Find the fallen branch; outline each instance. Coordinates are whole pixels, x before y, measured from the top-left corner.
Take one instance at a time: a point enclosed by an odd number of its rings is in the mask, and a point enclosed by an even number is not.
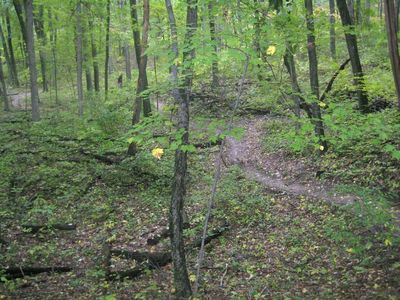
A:
[[[156,245],[162,240],[170,236],[170,232],[168,228],[166,228],[159,234],[152,238],[150,238],[147,240],[147,244],[150,245]]]
[[[69,231],[76,230],[76,224],[55,224],[41,225],[23,224],[21,227],[25,230],[30,231],[27,233],[31,233],[34,234],[40,231],[41,230],[54,229],[58,230]]]
[[[133,259],[140,263],[144,263],[140,266],[129,270],[109,272],[107,275],[107,280],[114,280],[128,278],[132,279],[137,277],[141,275],[145,270],[150,270],[162,267],[168,264],[172,261],[171,252],[146,252],[132,251],[115,249],[111,250],[111,254],[122,258],[129,259]],[[228,230],[228,225],[211,231],[204,240],[204,245],[209,243],[223,234],[224,232]],[[188,245],[188,248],[197,248],[201,247],[202,237]]]
[[[64,273],[72,271],[72,268],[68,267],[11,267],[3,270],[5,278],[10,280],[11,279],[22,278],[26,276],[30,276],[35,275],[42,273]]]
[[[218,139],[215,141],[211,141],[200,143],[193,144],[194,147],[197,148],[205,149],[206,148],[210,148],[214,146],[217,146],[222,144],[223,139]]]
[[[84,149],[80,148],[79,151],[82,154],[86,156],[89,156],[99,161],[109,165],[115,164],[120,162],[124,159],[123,158],[117,157],[118,158],[113,158],[106,156],[94,153],[88,152]]]
[[[325,100],[327,94],[329,93],[333,86],[333,84],[338,75],[339,75],[340,71],[344,70],[348,63],[350,62],[350,58],[348,59],[340,65],[339,69],[336,71],[328,83],[324,91],[319,100],[322,102]]]

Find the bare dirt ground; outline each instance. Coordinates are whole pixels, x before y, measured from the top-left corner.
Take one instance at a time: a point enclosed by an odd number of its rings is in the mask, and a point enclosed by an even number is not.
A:
[[[24,109],[26,105],[29,101],[27,101],[30,97],[30,92],[23,91],[19,90],[20,91],[11,91],[9,95],[9,96],[11,100],[11,106],[15,109],[20,110]]]
[[[226,160],[231,164],[237,164],[242,168],[249,179],[255,180],[264,185],[267,189],[284,192],[296,196],[305,196],[327,201],[338,204],[351,204],[358,199],[351,195],[340,195],[334,192],[334,185],[330,182],[324,182],[317,180],[315,175],[317,171],[307,166],[305,162],[301,159],[292,160],[281,153],[267,153],[263,150],[262,141],[263,137],[268,133],[263,129],[262,124],[268,117],[262,116],[243,120],[237,125],[245,129],[245,135],[240,141],[230,137],[227,139],[225,153]]]

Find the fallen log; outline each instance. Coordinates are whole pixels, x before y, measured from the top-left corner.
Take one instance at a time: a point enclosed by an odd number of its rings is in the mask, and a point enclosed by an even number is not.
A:
[[[218,139],[215,141],[211,141],[200,143],[193,144],[193,145],[195,148],[199,148],[203,149],[208,148],[219,145],[221,145],[221,144],[223,140],[224,139]]]
[[[161,240],[165,239],[170,236],[170,232],[168,228],[165,228],[161,233],[157,235],[152,238],[150,238],[147,240],[147,244],[151,246],[157,245]]]
[[[115,256],[127,259],[133,259],[140,263],[144,263],[140,266],[129,270],[119,271],[115,271],[107,273],[107,280],[121,280],[125,278],[133,279],[139,276],[146,270],[150,270],[162,267],[168,264],[172,261],[171,252],[144,252],[113,249],[110,253]],[[209,243],[214,239],[219,237],[226,231],[228,230],[229,226],[225,226],[211,231],[207,236],[205,240],[205,245]],[[189,243],[188,248],[199,248],[201,245],[201,237],[190,244]]]
[[[127,259],[133,259],[137,261],[138,263],[145,262],[146,262],[151,265],[158,266],[164,266],[170,262],[171,260],[171,254],[168,252],[146,252],[132,251],[113,249],[115,250],[111,250],[111,254],[115,255],[115,256]]]
[[[2,270],[6,279],[10,280],[11,279],[22,278],[26,276],[31,276],[36,275],[42,273],[64,273],[72,271],[72,267],[11,267]]]
[[[28,231],[28,233],[30,233],[34,234],[40,231],[41,230],[55,229],[58,230],[69,231],[76,230],[76,224],[56,224],[40,225],[24,224],[20,226],[23,228],[23,229]]]

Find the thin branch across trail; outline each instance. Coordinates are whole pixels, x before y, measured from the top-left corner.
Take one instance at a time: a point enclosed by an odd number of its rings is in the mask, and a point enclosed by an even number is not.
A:
[[[221,169],[223,161],[223,155],[225,143],[226,139],[224,139],[219,147],[219,152],[217,157],[216,168],[211,192],[211,196],[208,203],[207,207],[207,211],[204,222],[202,239],[201,240],[201,244],[198,256],[197,266],[196,273],[196,277],[193,294],[196,295],[198,291],[200,279],[200,272],[202,265],[204,259],[205,253],[204,247],[207,236],[207,232],[209,220],[211,216],[212,208],[214,204],[217,188],[218,183],[221,177]],[[233,49],[237,50],[245,55],[246,59],[243,73],[240,80],[237,95],[235,102],[228,125],[228,130],[231,130],[233,126],[233,119],[236,114],[238,108],[241,101],[241,97],[243,92],[243,87],[248,70],[250,59],[250,55],[240,49]]]

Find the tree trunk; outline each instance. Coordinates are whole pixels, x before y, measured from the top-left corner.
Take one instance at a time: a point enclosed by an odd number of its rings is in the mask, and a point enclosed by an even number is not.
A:
[[[44,47],[46,46],[47,42],[46,36],[44,31],[43,10],[43,5],[39,5],[39,11],[38,15],[35,15],[34,18],[35,28],[36,34],[40,42],[39,49],[39,55],[41,68],[43,91],[46,92],[48,91],[48,86],[46,74],[46,58],[45,51]]]
[[[351,60],[352,70],[354,78],[354,81],[357,87],[357,93],[359,108],[362,112],[366,113],[368,110],[368,97],[365,91],[364,82],[363,72],[358,51],[357,41],[357,37],[354,33],[354,24],[350,16],[348,8],[345,0],[337,0],[337,6],[341,17],[342,23],[345,28],[345,34],[346,42],[349,54]]]
[[[129,44],[126,42],[124,46],[124,52],[125,64],[125,68],[126,78],[130,81],[132,79],[131,68],[130,53]]]
[[[105,92],[107,96],[108,88],[109,62],[110,48],[110,0],[107,0],[107,4],[106,8],[107,12],[106,23],[106,43],[105,62],[105,70],[104,74],[105,86]]]
[[[53,71],[55,95],[55,101],[57,106],[59,104],[58,97],[58,82],[57,75],[58,77],[57,62],[57,55],[56,51],[57,37],[57,31],[58,30],[53,27],[53,17],[51,13],[51,10],[49,10],[49,17],[50,23],[49,21],[50,37],[51,49],[53,61]],[[57,18],[55,15],[55,20],[57,20]]]
[[[209,21],[210,35],[211,43],[213,51],[212,56],[212,88],[214,89],[218,87],[219,85],[218,72],[219,74],[218,67],[218,51],[217,46],[216,33],[215,18],[213,8],[213,0],[211,0],[208,4]]]
[[[83,88],[82,79],[83,69],[82,65],[83,59],[83,48],[82,43],[83,45],[82,36],[81,11],[81,0],[78,0],[76,8],[76,43],[77,77],[77,82],[78,104],[78,110],[79,116],[83,117]]]
[[[186,265],[185,250],[183,238],[183,214],[184,200],[186,189],[187,165],[187,152],[181,149],[177,149],[175,153],[175,170],[172,188],[172,194],[170,210],[170,223],[169,227],[171,231],[171,250],[174,272],[174,284],[176,291],[176,297],[179,299],[186,299],[190,297],[192,293]],[[190,84],[191,80],[185,79],[185,85],[182,89],[178,87],[178,71],[176,61],[178,54],[178,44],[176,23],[171,2],[170,0],[165,0],[167,10],[169,19],[171,35],[171,48],[174,55],[174,59],[171,68],[171,75],[174,87],[172,93],[175,100],[179,105],[179,114],[178,131],[182,130],[184,133],[182,136],[182,144],[186,146],[189,142],[189,105],[188,100],[190,93],[190,87],[186,84]],[[190,68],[191,61],[193,58],[192,41],[197,25],[197,0],[187,0],[187,30],[185,39],[183,67]],[[189,70],[184,70],[185,77],[192,72]]]
[[[18,78],[17,64],[16,63],[13,45],[12,40],[11,21],[10,20],[9,11],[7,7],[6,12],[6,20],[7,36],[8,50],[9,48],[11,62],[11,66],[13,70],[14,76],[14,85],[18,88],[20,84]]]
[[[347,5],[350,16],[353,24],[356,22],[354,22],[355,20],[354,5],[354,0],[347,0]]]
[[[28,55],[30,78],[31,101],[32,105],[32,121],[39,121],[40,119],[39,102],[39,98],[37,82],[37,74],[35,53],[34,40],[33,8],[32,3],[33,0],[25,0],[26,24],[26,30],[23,31],[26,32],[27,55]]]
[[[386,27],[387,31],[388,41],[389,54],[391,62],[394,81],[396,89],[398,100],[398,108],[400,111],[400,60],[397,35],[395,25],[395,20],[397,17],[397,13],[395,9],[394,0],[384,0],[385,15]]]
[[[141,52],[140,39],[140,35],[138,18],[137,9],[137,0],[130,0],[130,4],[131,8],[130,10],[132,23],[133,32],[134,46],[135,50],[136,62],[139,69]]]
[[[2,30],[1,21],[0,23],[0,38],[2,46],[3,46],[4,54],[8,68],[8,70],[10,82],[14,84],[14,83],[17,79],[16,80],[16,75],[12,66],[12,64],[10,56],[9,51],[3,29]]]
[[[99,67],[97,59],[97,50],[95,41],[94,36],[93,30],[94,30],[92,21],[89,21],[89,27],[91,31],[91,43],[92,59],[93,63],[94,81],[94,87],[96,92],[99,92],[100,90],[100,76]]]
[[[315,133],[319,140],[319,145],[323,147],[320,147],[322,153],[326,150],[326,142],[324,139],[324,128],[320,108],[318,103],[319,99],[319,89],[318,66],[317,53],[316,48],[314,32],[315,32],[314,25],[313,5],[312,0],[305,0],[306,16],[307,27],[308,31],[307,38],[309,63],[310,81],[311,89],[312,93],[315,98],[311,104],[313,116],[313,121],[315,128]]]
[[[26,27],[23,14],[23,6],[21,0],[13,0],[13,4],[17,15],[18,20],[20,24],[22,36],[23,37],[24,47],[25,52],[26,52],[27,42],[27,36]],[[25,0],[26,3],[27,0]]]
[[[3,99],[4,109],[4,111],[8,111],[10,110],[8,98],[7,93],[7,89],[4,76],[3,67],[3,63],[1,57],[1,49],[0,52],[0,95]]]
[[[335,0],[329,0],[330,16],[330,50],[331,58],[335,60],[336,60],[336,43],[335,24]]]
[[[370,0],[365,0],[365,16],[364,21],[365,19],[365,23],[368,27],[370,24],[370,20],[371,8],[371,4]]]
[[[361,24],[361,0],[356,0],[355,15],[355,23],[357,24]]]
[[[149,96],[145,93],[148,88],[147,69],[147,54],[145,54],[148,44],[148,39],[150,11],[149,0],[143,0],[143,29],[142,40],[140,43],[140,34],[137,27],[138,24],[136,0],[131,0],[131,14],[133,26],[134,26],[133,31],[135,48],[136,54],[137,61],[139,70],[139,74],[137,82],[136,96],[132,120],[133,125],[139,123],[141,114],[142,107],[143,105],[143,113],[146,118],[151,114],[151,108]],[[136,143],[130,143],[128,150],[128,155],[135,155],[136,151]]]

